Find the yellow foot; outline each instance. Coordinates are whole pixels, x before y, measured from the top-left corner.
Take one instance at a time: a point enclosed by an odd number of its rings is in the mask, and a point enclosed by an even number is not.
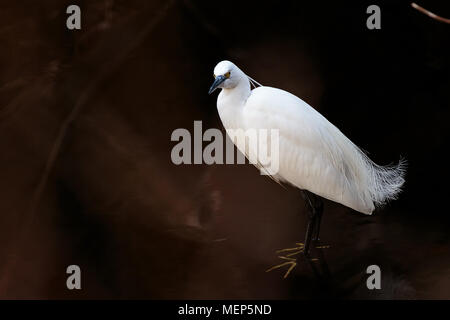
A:
[[[274,266],[265,271],[268,272],[287,266],[289,266],[283,277],[285,280],[291,272],[297,265],[298,259],[297,255],[304,252],[304,243],[296,243],[296,247],[278,250],[276,252],[279,258],[286,261]],[[331,246],[327,246],[321,245],[323,246],[316,246],[317,249],[325,249]],[[310,258],[310,261],[318,261],[318,258]]]

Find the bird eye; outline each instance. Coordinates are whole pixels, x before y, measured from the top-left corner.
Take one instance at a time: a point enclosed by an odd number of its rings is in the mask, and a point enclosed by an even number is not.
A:
[[[230,72],[228,72],[224,74],[225,78],[229,78],[230,76]]]

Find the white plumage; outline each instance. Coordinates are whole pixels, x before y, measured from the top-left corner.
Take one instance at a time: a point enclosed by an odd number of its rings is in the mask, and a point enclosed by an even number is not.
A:
[[[372,161],[336,127],[318,112],[299,98],[285,91],[270,87],[262,86],[251,90],[251,78],[247,77],[239,68],[229,61],[222,61],[214,69],[216,80],[212,87],[211,92],[217,87],[222,88],[217,101],[218,112],[225,129],[279,129],[279,170],[274,179],[288,183],[366,214],[371,214],[376,206],[396,197],[404,182],[404,162],[400,161],[397,166],[379,166]],[[248,156],[248,151],[238,144],[237,148]]]

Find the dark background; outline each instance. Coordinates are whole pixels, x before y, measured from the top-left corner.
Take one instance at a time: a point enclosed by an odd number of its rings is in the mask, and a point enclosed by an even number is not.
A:
[[[360,1],[359,5],[337,1],[149,1],[127,0],[69,1],[20,1],[0,1],[0,298],[149,298],[176,299],[199,298],[259,299],[348,298],[379,299],[450,298],[450,251],[448,199],[449,170],[447,152],[450,88],[450,25],[435,21],[411,8],[408,1]],[[297,189],[280,187],[251,166],[195,165],[174,166],[170,159],[172,130],[180,127],[193,131],[193,120],[203,120],[203,127],[222,128],[216,109],[216,94],[207,96],[215,64],[225,58],[233,61],[257,81],[292,92],[316,108],[381,165],[396,162],[402,156],[408,160],[407,182],[399,199],[368,217],[327,200],[322,225],[322,242],[331,246],[316,265],[328,265],[330,276],[317,275],[305,260],[284,280],[282,270],[265,273],[265,269],[280,262],[275,252],[304,239],[305,205]],[[78,4],[82,11],[82,31],[69,31],[65,26],[67,5]],[[82,291],[66,290],[66,268],[73,263],[82,268]],[[375,263],[382,269],[382,291],[366,290],[366,268]],[[380,5],[382,30],[366,29],[366,9],[371,4]],[[450,17],[449,1],[422,1],[418,4],[445,17]]]

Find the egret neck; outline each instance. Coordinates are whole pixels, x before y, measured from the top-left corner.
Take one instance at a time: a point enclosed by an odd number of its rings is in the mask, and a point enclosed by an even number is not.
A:
[[[240,122],[242,109],[243,109],[247,100],[251,93],[251,87],[248,78],[240,69],[236,68],[233,76],[236,77],[236,86],[228,88],[223,88],[218,97],[217,104],[219,115],[226,129],[237,128],[242,128],[242,123]]]

